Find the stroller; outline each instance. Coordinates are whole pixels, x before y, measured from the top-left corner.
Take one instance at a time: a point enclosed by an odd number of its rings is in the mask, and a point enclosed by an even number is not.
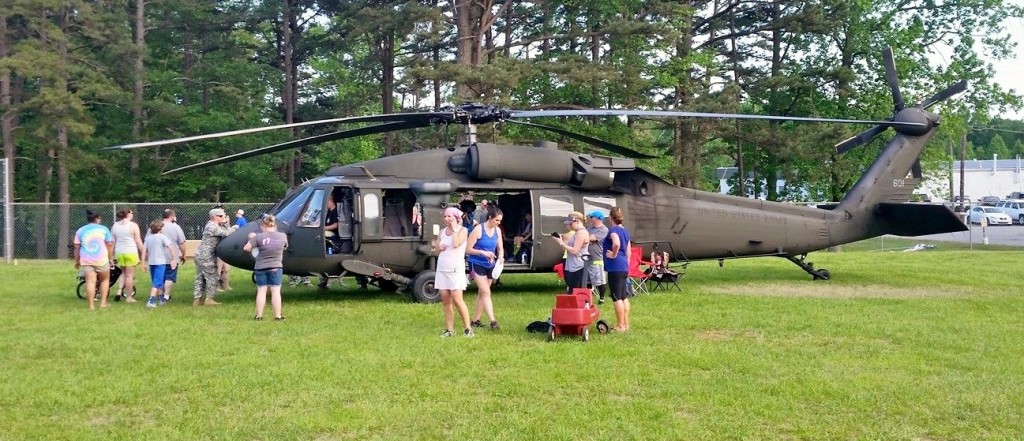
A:
[[[123,271],[119,266],[113,265],[111,268],[108,283],[110,288],[114,289]],[[85,280],[85,274],[84,270],[79,270],[77,277],[79,282],[77,288],[77,296],[81,299],[86,299]],[[129,294],[125,293],[115,295],[114,300],[119,302],[123,296],[134,295],[135,287],[130,287],[134,291]],[[95,291],[95,299],[99,300],[99,285]]]

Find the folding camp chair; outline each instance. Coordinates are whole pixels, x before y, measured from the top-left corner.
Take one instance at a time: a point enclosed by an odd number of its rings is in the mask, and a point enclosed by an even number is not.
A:
[[[662,251],[654,251],[651,255],[650,266],[646,272],[649,274],[649,282],[654,284],[650,288],[651,293],[660,289],[668,290],[670,284],[680,291],[682,290],[677,283],[682,274],[673,270],[668,268],[669,258],[669,253]]]
[[[649,264],[649,262],[643,261],[643,248],[634,245],[631,249],[632,253],[630,258],[627,276],[632,284],[634,294],[648,294],[649,290],[647,286],[647,282],[650,278],[650,274],[641,269],[641,265]]]

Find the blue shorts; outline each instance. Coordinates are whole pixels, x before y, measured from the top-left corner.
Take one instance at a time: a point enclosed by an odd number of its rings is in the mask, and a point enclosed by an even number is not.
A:
[[[170,264],[165,264],[165,271],[164,280],[170,282],[177,283],[178,268],[180,268],[180,264],[173,269],[171,269]]]
[[[166,272],[169,268],[169,265],[163,264],[158,265],[149,265],[151,280],[152,287],[162,290],[164,287],[164,283],[166,279]]]
[[[258,286],[278,286],[282,285],[283,268],[271,268],[269,269],[265,269],[255,270],[254,274],[255,284]]]

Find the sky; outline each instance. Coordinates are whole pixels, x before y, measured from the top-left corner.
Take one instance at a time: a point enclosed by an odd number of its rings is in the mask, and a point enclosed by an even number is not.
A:
[[[1015,89],[1018,94],[1024,94],[1024,18],[1011,18],[1006,23],[1006,27],[1009,31],[1012,39],[1016,42],[1016,56],[1012,59],[996,61],[993,63],[995,70],[994,82],[1002,85],[1004,89]],[[1008,117],[1015,117],[1015,119],[1024,119],[1024,109],[1018,109],[1013,115],[1005,115]],[[1011,0],[1006,3],[1024,6],[1024,0]]]

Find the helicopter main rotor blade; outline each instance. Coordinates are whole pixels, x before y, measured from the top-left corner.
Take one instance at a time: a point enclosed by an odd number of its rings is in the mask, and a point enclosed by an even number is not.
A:
[[[966,90],[967,86],[966,80],[961,80],[961,81],[950,86],[946,89],[937,93],[921,104],[922,108],[926,109],[939,102],[947,99]]]
[[[895,109],[895,113],[897,113],[905,108],[905,104],[900,90],[898,76],[896,70],[892,48],[891,47],[887,47],[883,54],[886,81],[890,88],[893,98]]]
[[[637,159],[651,159],[659,157],[639,152],[626,147],[574,132],[551,126],[543,125],[524,121],[506,120],[507,122],[517,124],[538,128],[560,134],[597,147],[604,149],[608,151],[625,157]]]
[[[167,175],[235,161],[261,155],[337,140],[367,135],[427,126],[430,122],[414,121],[405,121],[403,122],[394,122],[325,134],[291,141],[222,157],[174,169],[163,173]]]
[[[418,122],[427,125],[434,120],[451,117],[451,113],[441,112],[422,112],[418,113],[406,113],[371,115],[367,116],[338,118],[310,121],[296,123],[229,131],[164,140],[152,141],[128,144],[104,148],[104,150],[126,150],[139,148],[182,143],[193,141],[226,137],[283,129],[315,125],[352,123],[373,122]]]
[[[676,111],[617,110],[613,109],[591,109],[589,110],[548,110],[526,111],[511,111],[510,118],[554,117],[563,116],[624,116],[669,117],[682,117],[728,119],[746,119],[780,121],[809,122],[822,122],[856,124],[868,124],[881,125],[887,127],[895,127],[918,128],[927,126],[922,123],[887,121],[855,120],[824,118],[761,115],[712,113]]]

